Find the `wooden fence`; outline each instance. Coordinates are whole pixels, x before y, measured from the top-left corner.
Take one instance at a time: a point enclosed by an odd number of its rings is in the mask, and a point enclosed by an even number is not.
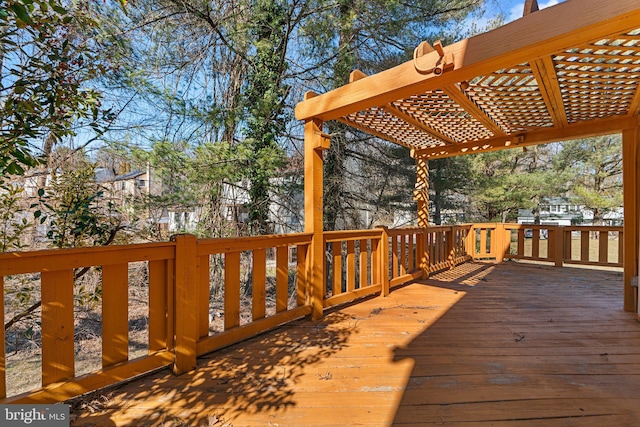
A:
[[[5,347],[0,353],[0,403],[40,403],[62,401],[136,376],[152,370],[171,366],[176,375],[194,369],[197,357],[312,313],[312,287],[321,287],[325,308],[373,294],[388,295],[390,288],[473,259],[518,259],[550,262],[560,265],[569,263],[596,265],[620,266],[622,258],[622,227],[561,227],[502,224],[476,224],[470,225],[396,229],[378,228],[371,230],[325,232],[323,238],[326,255],[323,284],[309,283],[311,234],[276,235],[255,237],[199,240],[191,235],[179,235],[164,243],[7,253],[0,254],[0,312],[4,313],[5,282],[19,275],[31,275],[31,280],[38,282],[42,307],[38,321],[41,326],[41,382],[24,393],[8,396],[6,375],[7,361]],[[85,374],[76,373],[75,300],[77,296],[76,273],[92,267],[100,277],[101,367]],[[129,315],[131,285],[129,275],[133,263],[144,263],[144,286],[147,291],[146,341],[144,354],[131,355]],[[3,327],[0,331],[0,342],[6,342]],[[220,301],[211,297],[217,293],[221,295]]]

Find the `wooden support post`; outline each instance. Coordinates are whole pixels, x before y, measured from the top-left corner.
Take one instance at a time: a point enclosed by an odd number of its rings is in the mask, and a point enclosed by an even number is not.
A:
[[[182,234],[171,237],[176,243],[174,276],[175,308],[175,360],[173,368],[174,374],[178,375],[193,370],[196,366],[196,348],[198,328],[197,323],[196,286],[198,278],[196,271],[196,247],[197,241],[195,236],[187,234]]]
[[[640,140],[640,129],[634,128],[623,131],[623,180],[624,202],[624,231],[623,236],[624,240],[623,263],[624,305],[624,311],[637,312],[637,289],[632,286],[633,278],[638,275],[639,240],[639,211],[640,172],[638,167],[640,151],[638,147]]]
[[[414,193],[414,199],[417,203],[417,210],[418,218],[417,222],[419,227],[426,229],[429,225],[428,196],[428,190],[429,186],[428,181],[429,175],[428,160],[424,157],[418,157],[416,160],[416,181]]]
[[[503,262],[507,253],[510,251],[511,231],[505,227],[504,223],[497,223],[494,231],[495,233],[496,255],[496,261],[499,263]]]
[[[324,287],[325,251],[323,237],[323,164],[322,151],[329,148],[330,137],[322,132],[322,120],[309,120],[305,123],[304,134],[305,141],[304,156],[304,180],[305,232],[313,234],[310,249],[310,262],[308,266],[308,278],[311,288],[312,320],[320,320],[323,316],[323,302],[325,291]]]

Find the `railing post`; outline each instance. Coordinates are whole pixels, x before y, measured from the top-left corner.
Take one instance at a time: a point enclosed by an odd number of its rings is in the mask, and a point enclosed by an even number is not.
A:
[[[310,255],[307,278],[312,291],[311,303],[312,307],[312,320],[320,320],[323,316],[325,289],[325,265],[326,261],[323,228],[323,159],[322,152],[330,147],[330,136],[322,132],[322,120],[309,120],[305,123],[304,132],[304,188],[305,232],[313,233],[311,244],[309,249]]]
[[[174,277],[175,306],[174,310],[175,316],[175,345],[174,349],[175,359],[173,370],[174,374],[179,375],[194,369],[196,366],[197,322],[196,286],[198,279],[196,271],[197,262],[196,255],[197,241],[195,235],[185,234],[172,236],[172,240],[176,242]]]
[[[496,261],[500,263],[504,261],[505,255],[509,252],[510,248],[510,241],[511,239],[510,230],[506,228],[504,223],[498,223],[495,230],[496,238]]]
[[[389,244],[388,229],[384,226],[375,227],[381,230],[381,235],[380,242],[378,245],[378,268],[379,276],[378,280],[381,285],[381,296],[385,297],[389,295]]]
[[[565,247],[564,238],[565,233],[564,231],[564,227],[560,226],[556,226],[554,231],[555,235],[554,242],[554,255],[555,267],[562,267],[564,258],[564,245]]]

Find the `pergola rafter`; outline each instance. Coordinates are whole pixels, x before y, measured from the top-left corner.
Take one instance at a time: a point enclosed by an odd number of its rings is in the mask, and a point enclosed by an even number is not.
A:
[[[349,84],[324,94],[306,97],[295,109],[297,119],[320,125],[327,120],[339,120],[364,131],[410,148],[417,162],[446,157],[615,133],[623,133],[625,209],[624,251],[625,255],[625,310],[635,310],[638,292],[632,286],[632,280],[638,273],[638,259],[640,255],[640,197],[639,150],[640,78],[640,5],[637,0],[569,0],[540,11],[536,0],[526,0],[523,18],[486,33],[443,47],[438,41],[432,46],[425,42],[415,49],[414,59],[371,76],[355,71]],[[306,196],[306,211],[323,209],[311,201],[321,199],[322,189],[315,180],[314,194]],[[315,156],[309,170],[322,168],[322,157]],[[315,253],[315,264],[321,265],[323,253]],[[425,178],[418,178],[418,186],[426,187]],[[322,231],[309,228],[318,238]],[[311,142],[315,137],[310,134],[304,137]]]

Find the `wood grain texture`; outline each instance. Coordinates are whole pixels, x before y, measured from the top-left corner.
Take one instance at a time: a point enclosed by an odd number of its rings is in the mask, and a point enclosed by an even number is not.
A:
[[[252,284],[252,318],[254,321],[266,317],[266,250],[264,249],[253,250],[252,267],[253,265]]]
[[[158,261],[149,261],[149,352],[159,351],[167,348],[168,324],[167,297],[170,289],[168,279],[167,260],[162,260]]]
[[[198,370],[178,377],[162,371],[130,383],[110,393],[108,403],[95,412],[74,410],[78,418],[71,425],[152,425],[161,421],[201,426],[213,420],[235,426],[427,426],[431,425],[520,427],[539,426],[636,426],[640,413],[637,397],[640,392],[640,323],[622,309],[620,273],[581,269],[532,266],[510,262],[498,264],[469,263],[394,290],[385,298],[373,298],[327,313],[321,321],[301,320],[199,359]]]
[[[129,342],[128,337],[128,310],[129,306],[128,299],[128,264],[126,263],[111,265],[105,265],[102,269],[102,309],[103,313],[102,332],[103,346],[102,355],[102,364],[103,368],[128,360],[128,346]]]
[[[74,365],[74,310],[73,289],[74,279],[72,270],[44,272],[41,275],[42,327],[42,382],[43,386],[73,377],[75,372]]]

